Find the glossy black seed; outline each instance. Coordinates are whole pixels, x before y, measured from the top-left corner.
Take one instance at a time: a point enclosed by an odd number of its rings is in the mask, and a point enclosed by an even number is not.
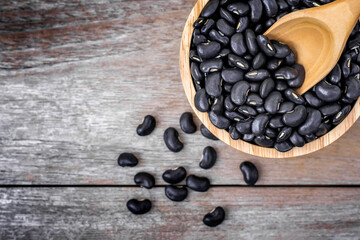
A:
[[[165,186],[165,194],[167,197],[168,198],[173,201],[181,201],[185,200],[188,194],[188,191],[186,187],[182,186],[175,186],[169,185],[171,186]]]
[[[228,96],[224,99],[224,106],[226,110],[230,111],[234,111],[237,107],[231,100],[230,95]]]
[[[293,131],[293,132],[289,139],[292,144],[297,147],[303,147],[305,144],[305,139],[300,135],[299,135],[297,131]]]
[[[132,199],[127,202],[127,206],[128,210],[134,214],[141,215],[139,214],[144,214],[150,211],[150,210],[152,206],[151,201],[147,199],[141,200],[140,201],[136,199]]]
[[[345,54],[342,58],[342,61],[341,59],[340,64],[343,76],[345,77],[343,78],[347,78],[350,75],[351,69],[350,70],[351,64],[351,56],[349,54]]]
[[[229,37],[233,35],[235,31],[234,27],[233,27],[229,24],[224,19],[220,19],[216,22],[216,26],[218,30],[224,34]]]
[[[332,104],[325,105],[319,108],[320,113],[321,112],[323,116],[330,116],[338,113],[341,109],[341,105],[337,103],[330,103]]]
[[[351,70],[350,75],[351,76],[358,74],[360,72],[360,68],[358,64],[352,63],[351,64],[351,68],[350,66]]]
[[[259,136],[255,137],[254,142],[256,144],[262,147],[270,148],[274,146],[274,140],[267,136],[261,135],[263,136]]]
[[[248,70],[249,68],[249,63],[245,59],[234,54],[231,54],[231,52],[228,56],[228,60],[234,65],[232,66],[239,68],[243,70]]]
[[[268,59],[266,66],[267,69],[271,71],[274,71],[279,68],[279,66],[282,64],[283,60],[281,59],[273,58],[269,60]]]
[[[221,207],[217,207],[210,212],[205,215],[203,219],[203,223],[208,226],[210,227],[214,227],[217,226],[222,223],[225,218],[225,212],[223,208]]]
[[[288,88],[287,82],[284,80],[276,80],[276,82],[275,89],[280,92],[282,92]]]
[[[347,79],[346,78],[345,85],[345,97],[349,99],[357,99],[360,95],[360,81],[355,77],[351,77]]]
[[[247,105],[242,105],[244,106],[239,106],[238,108],[238,112],[239,112],[244,115],[248,117],[252,117],[257,115],[258,114],[256,110],[252,107]]]
[[[224,113],[225,117],[229,119],[230,120],[238,122],[245,119],[245,117],[243,115],[236,111],[227,111],[227,109]]]
[[[290,112],[290,111],[294,110],[295,106],[296,105],[292,102],[289,101],[281,103],[280,108],[278,112],[279,113],[283,114],[284,113]]]
[[[216,58],[212,59],[210,59],[201,63],[200,66],[200,70],[204,73],[214,72],[217,71],[221,70],[223,66],[223,62],[222,59]]]
[[[190,58],[193,62],[200,63],[203,61],[198,55],[196,50],[190,50]]]
[[[291,51],[289,47],[286,45],[279,42],[275,40],[271,40],[271,42],[275,49],[275,53],[274,57],[279,58],[284,58],[289,55]]]
[[[216,22],[212,19],[207,19],[205,23],[204,24],[201,29],[201,33],[205,35],[208,35],[211,29],[212,29],[216,26]]]
[[[212,111],[216,114],[221,115],[224,111],[224,98],[222,94],[221,96],[215,99],[213,105],[211,107],[211,111]]]
[[[317,136],[316,135],[312,133],[312,134],[305,135],[304,137],[307,143],[311,142],[317,139]]]
[[[232,3],[227,6],[227,10],[236,14],[236,15],[243,16],[247,15],[250,10],[250,9],[249,5],[243,2],[236,2]]]
[[[255,135],[251,133],[252,134],[244,134],[242,138],[242,140],[247,141],[245,142],[250,142],[254,140],[255,139]]]
[[[284,0],[277,0],[278,6],[279,6],[279,10],[283,11],[287,11],[289,10],[289,6],[287,2]]]
[[[195,35],[193,38],[193,42],[195,46],[196,46],[202,43],[205,43],[209,40],[206,38],[207,37],[201,34],[198,35]]]
[[[245,42],[244,35],[241,33],[236,33],[231,37],[230,44],[231,50],[236,54],[240,56],[243,56],[247,51],[246,43]]]
[[[266,111],[264,107],[262,106],[258,107],[256,107],[256,111],[260,114],[261,113],[265,113]]]
[[[222,83],[221,76],[220,72],[216,72],[208,74],[205,80],[205,87],[206,93],[210,96],[214,97],[218,97],[221,95],[222,91]]]
[[[200,71],[198,63],[194,62],[192,62],[190,68],[190,72],[193,78],[196,83],[196,84],[201,85],[204,80],[204,74]]]
[[[217,56],[221,49],[221,45],[218,42],[214,41],[212,42],[208,42],[197,45],[197,53],[198,53],[200,58],[205,59],[209,59],[214,57]]]
[[[304,123],[299,126],[298,131],[299,134],[304,136],[305,135],[311,134],[315,132],[318,128],[320,124],[322,119],[320,111],[314,109],[310,111],[309,112],[306,119]]]
[[[252,63],[252,65],[255,70],[257,70],[265,66],[266,62],[266,56],[261,52],[260,52],[253,58]]]
[[[247,119],[245,120],[239,121],[236,125],[236,129],[239,133],[244,134],[248,134],[252,133],[251,127],[252,129],[252,124],[253,120],[251,119]]]
[[[247,98],[246,100],[246,104],[249,104],[247,105],[258,107],[263,105],[263,100],[258,94],[254,93],[250,93]]]
[[[196,132],[196,126],[193,120],[193,116],[192,113],[188,112],[185,112],[181,115],[180,120],[180,127],[185,133],[189,133],[190,134]]]
[[[200,15],[201,17],[205,17],[206,18],[210,17],[215,14],[215,13],[218,8],[219,4],[219,0],[210,0],[205,6],[202,11]]]
[[[244,16],[239,18],[237,23],[236,26],[235,30],[236,32],[241,33],[246,29],[247,29],[250,23],[250,21],[248,17],[246,16]]]
[[[250,88],[250,85],[245,81],[239,81],[232,87],[231,94],[231,100],[234,104],[239,105],[243,105],[246,101],[247,96]]]
[[[305,70],[303,66],[299,64],[295,64],[294,66],[293,64],[293,68],[297,70],[298,74],[298,76],[293,79],[288,80],[287,82],[289,86],[289,87],[293,88],[297,88],[301,86],[303,83],[305,79]]]
[[[289,55],[285,58],[285,64],[289,66],[291,66],[295,64],[296,63],[295,60],[295,56],[293,52],[291,51]]]
[[[163,138],[164,138],[164,141],[168,149],[173,152],[177,152],[181,151],[183,147],[183,143],[180,141],[178,132],[177,131],[177,130],[171,127],[170,127],[165,130]]]
[[[219,57],[223,57],[221,58],[228,56],[229,53],[230,55],[231,51],[231,50],[227,48],[225,48],[221,50],[219,54]]]
[[[145,172],[139,172],[134,176],[134,180],[135,184],[141,187],[146,187],[144,188],[150,189],[155,185],[155,181],[154,177],[150,174]]]
[[[307,115],[307,111],[305,106],[301,105],[299,105],[295,107],[294,110],[286,113],[282,116],[282,121],[288,126],[292,127],[296,127],[303,123],[306,119]]]
[[[322,100],[326,102],[334,102],[340,99],[341,95],[341,89],[336,85],[331,84],[326,81],[322,80],[315,86],[315,92],[317,97]]]
[[[270,19],[266,20],[265,24],[264,22],[266,28],[268,29],[269,28],[276,22],[276,20],[272,18],[268,18]]]
[[[236,23],[236,20],[230,12],[223,8],[220,8],[219,14],[220,12],[220,17],[224,19],[229,23],[233,25],[237,24]]]
[[[334,84],[338,84],[341,80],[341,69],[339,64],[336,64],[334,68],[332,70],[328,76],[328,79],[330,83]]]
[[[324,101],[320,100],[322,99],[317,98],[315,94],[310,91],[308,91],[303,95],[307,103],[311,106],[317,108],[322,107],[320,106],[324,105]]]
[[[221,75],[222,79],[226,82],[228,83],[232,83],[232,84],[244,79],[244,75],[243,71],[237,68],[228,68],[223,70],[222,69]]]
[[[209,179],[205,177],[201,177],[194,175],[189,175],[186,179],[186,186],[195,191],[201,192],[205,192],[209,189],[210,185],[210,183]]]
[[[269,122],[269,126],[274,129],[276,129],[284,127],[284,123],[282,121],[282,116],[280,115],[276,115],[272,117]]]
[[[249,72],[245,74],[245,79],[249,80],[250,81],[262,81],[270,77],[271,75],[269,71],[265,69],[257,69],[259,70],[255,70],[249,71]]]
[[[131,153],[123,153],[121,154],[120,154],[117,161],[118,161],[118,165],[122,167],[133,167],[137,165],[138,163],[138,159]]]
[[[298,72],[296,69],[288,66],[284,66],[284,67],[279,68],[275,73],[274,75],[276,79],[283,79],[288,80],[293,79],[297,77],[299,73]]]
[[[301,0],[287,0],[287,3],[292,6],[298,6],[300,1]]]
[[[337,125],[342,122],[349,113],[351,110],[351,106],[349,105],[347,105],[343,107],[338,113],[338,114],[335,115],[332,120],[332,124]]]
[[[253,56],[251,54],[247,54],[243,56],[245,60],[250,61],[254,60],[253,59]]]
[[[205,18],[201,17],[200,17],[193,23],[193,27],[196,28],[201,28],[204,24],[206,20]]]
[[[279,131],[276,141],[278,143],[280,143],[285,141],[291,136],[292,132],[292,128],[290,127],[284,127]]]
[[[229,128],[229,132],[230,136],[233,140],[237,140],[241,138],[241,134],[236,130],[235,126],[230,126]]]
[[[260,114],[256,116],[252,122],[251,129],[252,133],[256,136],[260,136],[264,134],[266,129],[266,127],[268,123],[270,118],[269,117],[267,114]]]
[[[266,99],[264,103],[264,107],[267,112],[271,114],[276,114],[280,108],[280,105],[283,101],[284,100],[281,93],[277,91],[272,91]]]
[[[259,52],[259,48],[257,43],[257,39],[255,34],[254,31],[249,28],[245,30],[245,39],[248,51],[250,51],[248,52],[254,56]]]
[[[275,86],[275,81],[270,78],[268,78],[264,80],[261,84],[259,90],[260,97],[265,99],[270,93],[271,92],[274,90]]]
[[[276,2],[276,0],[262,0],[265,12],[268,17],[271,17],[275,16],[278,12],[278,6]]]
[[[249,0],[248,3],[250,7],[250,17],[251,21],[255,23],[260,21],[261,18],[263,13],[263,6],[261,0]]]
[[[224,35],[220,35],[222,34],[220,33],[214,29],[212,29],[209,33],[209,37],[212,41],[216,41],[223,45],[224,46],[226,46],[229,42],[230,41],[228,37]],[[220,52],[217,54],[220,55]]]
[[[240,163],[240,169],[243,175],[244,180],[246,184],[251,185],[255,185],[258,179],[258,171],[255,165],[252,163],[248,161],[247,161]]]
[[[176,167],[178,168],[170,169],[166,170],[163,174],[162,177],[165,182],[172,184],[176,184],[180,182],[185,179],[187,173],[184,167]]]
[[[316,136],[319,137],[323,136],[324,135],[328,132],[329,128],[329,126],[327,124],[323,123],[321,123],[318,128],[318,129],[315,133]]]
[[[277,131],[269,127],[267,129],[266,127],[265,134],[265,135],[271,138],[276,138],[278,134]]]
[[[137,127],[136,131],[139,136],[146,136],[152,133],[156,126],[156,121],[154,117],[150,115],[146,115],[144,118],[142,123]]]
[[[200,129],[201,134],[205,137],[212,140],[216,140],[215,141],[219,139],[211,133],[203,124],[201,124]]]
[[[256,37],[259,48],[268,56],[271,57],[275,55],[275,49],[271,42],[270,41],[266,36],[262,35],[259,35]]]
[[[250,92],[254,93],[258,93],[259,92],[260,84],[261,83],[255,82],[251,82],[250,84],[249,82],[250,88]]]
[[[289,88],[284,91],[284,96],[289,100],[295,103],[296,104],[305,104],[305,101],[303,97],[295,92],[293,89]]]
[[[207,112],[209,110],[210,106],[209,102],[209,98],[205,90],[206,89],[201,89],[197,91],[194,98],[194,104],[197,110],[199,110],[201,112]]]
[[[204,169],[208,169],[212,168],[215,164],[216,163],[217,155],[216,150],[210,146],[208,146],[204,148],[202,156],[200,161],[199,166]]]
[[[221,115],[218,115],[211,111],[209,113],[209,118],[212,124],[218,128],[221,129],[227,129],[230,125],[231,123],[229,119]]]
[[[293,145],[288,141],[283,141],[285,142],[278,143],[277,142],[274,146],[277,151],[281,152],[285,152],[290,151],[293,147]]]

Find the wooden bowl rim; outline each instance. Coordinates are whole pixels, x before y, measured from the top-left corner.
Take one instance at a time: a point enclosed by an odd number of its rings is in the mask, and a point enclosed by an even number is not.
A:
[[[190,13],[185,25],[182,36],[179,57],[181,78],[186,96],[193,110],[200,120],[218,139],[234,148],[246,153],[256,156],[267,158],[287,158],[305,155],[321,149],[332,143],[342,136],[356,121],[360,115],[360,98],[357,100],[348,116],[337,126],[325,135],[307,144],[303,148],[295,147],[291,150],[285,153],[279,152],[273,148],[265,148],[240,140],[233,140],[227,131],[216,128],[210,121],[207,112],[204,113],[199,111],[195,108],[193,100],[196,92],[192,80],[190,72],[190,67],[189,54],[194,22],[199,16],[203,8],[209,0],[198,0]]]

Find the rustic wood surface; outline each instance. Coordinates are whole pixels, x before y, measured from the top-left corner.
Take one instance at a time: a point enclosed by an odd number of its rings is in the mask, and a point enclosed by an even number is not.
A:
[[[110,1],[101,0],[19,1],[0,1],[0,235],[0,239],[108,239],[178,238],[193,239],[200,238],[288,239],[355,238],[360,235],[359,203],[360,193],[358,188],[339,188],[340,185],[360,185],[360,151],[356,143],[360,136],[360,122],[356,123],[346,134],[333,144],[313,154],[291,159],[265,159],[242,153],[221,142],[206,139],[198,132],[192,135],[179,132],[185,144],[184,150],[176,154],[167,150],[162,140],[163,131],[171,125],[179,129],[178,121],[182,112],[191,110],[183,90],[180,77],[178,59],[181,35],[186,19],[196,0],[162,0]],[[163,170],[180,165],[184,166],[191,173],[208,176],[214,186],[208,193],[191,193],[186,202],[175,204],[164,198],[161,176]],[[260,173],[259,185],[273,185],[264,188],[230,187],[228,185],[244,185],[239,166],[244,159],[256,163]],[[125,201],[134,196],[152,198],[155,206],[148,216],[134,217],[125,210]],[[227,220],[219,228],[209,229],[202,225],[201,217],[215,205],[224,205],[228,213]],[[218,161],[212,170],[202,170],[197,166],[203,147],[213,145],[218,152]],[[140,171],[147,171],[155,175],[158,188],[148,190],[132,187],[134,174]],[[141,138],[136,135],[135,130],[145,114],[153,114],[157,120],[157,128],[150,136]],[[126,151],[133,152],[141,159],[137,168],[120,168],[116,161],[119,154]],[[74,185],[72,188],[59,187],[53,188],[49,185]],[[86,184],[98,186],[86,188],[77,186]],[[296,185],[310,185],[297,189]],[[333,188],[325,187],[339,185]]]

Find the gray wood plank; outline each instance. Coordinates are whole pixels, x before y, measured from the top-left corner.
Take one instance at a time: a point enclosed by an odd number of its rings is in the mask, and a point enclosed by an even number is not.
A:
[[[179,132],[186,145],[182,152],[174,154],[168,151],[162,140],[163,131],[170,126],[178,127],[178,121],[182,112],[191,110],[182,89],[178,65],[178,55],[181,33],[185,20],[195,1],[191,0],[127,1],[66,1],[61,2],[47,1],[8,1],[1,6],[0,23],[0,92],[0,184],[133,184],[133,175],[139,171],[148,171],[154,174],[158,183],[162,183],[161,174],[166,169],[181,165],[186,167],[189,172],[209,176],[213,184],[244,184],[238,167],[243,160],[251,160],[258,166],[260,173],[259,184],[360,184],[360,150],[354,140],[360,138],[360,126],[358,122],[347,134],[334,144],[316,153],[293,159],[262,159],[241,153],[220,142],[214,142],[203,138],[199,132],[191,135]],[[206,171],[199,168],[198,163],[203,148],[208,145],[214,146],[219,154],[218,162],[213,169]],[[157,128],[149,137],[139,138],[134,131],[145,114],[153,114],[158,122]],[[116,163],[117,156],[124,151],[134,152],[141,160],[137,168],[119,168]]]
[[[360,189],[316,188],[212,188],[208,193],[201,193],[191,192],[186,201],[178,203],[172,202],[165,197],[162,188],[148,190],[136,188],[33,188],[17,189],[0,189],[0,239],[138,239],[316,239],[358,239],[360,232]],[[145,197],[153,200],[153,209],[145,215],[139,216],[132,215],[126,208],[126,201],[134,197]],[[215,228],[206,227],[202,222],[202,216],[219,204],[226,210],[226,219],[222,224]]]

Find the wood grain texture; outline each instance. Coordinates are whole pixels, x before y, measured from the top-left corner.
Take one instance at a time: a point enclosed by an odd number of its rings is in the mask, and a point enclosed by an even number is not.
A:
[[[174,154],[167,150],[162,139],[163,130],[172,125],[179,130],[178,120],[182,112],[191,110],[184,93],[179,75],[178,56],[181,33],[187,16],[195,1],[143,1],[112,1],[88,1],[56,3],[52,1],[43,1],[39,3],[21,1],[17,2],[7,1],[5,5],[1,5],[1,40],[0,99],[0,184],[133,184],[133,175],[139,171],[147,171],[154,174],[158,184],[162,183],[161,174],[166,169],[182,165],[191,173],[209,176],[213,184],[244,184],[238,167],[243,160],[251,160],[257,165],[261,174],[258,184],[360,184],[360,150],[354,140],[360,138],[360,125],[356,124],[347,134],[334,144],[313,154],[293,159],[264,159],[239,152],[220,142],[213,142],[202,137],[199,132],[190,135],[179,132],[186,146],[181,152]],[[203,148],[208,145],[214,146],[218,152],[218,161],[213,169],[206,171],[199,168],[198,164]],[[157,128],[150,136],[142,138],[136,135],[135,130],[145,114],[153,114],[157,120]],[[135,168],[122,168],[117,166],[116,158],[123,151],[135,152],[141,163]]]
[[[148,190],[137,188],[120,189],[116,188],[32,188],[28,189],[0,189],[0,239],[138,239],[279,239],[357,239],[360,233],[360,189],[294,188],[214,188],[206,193],[191,192],[185,202],[173,203],[165,197],[163,188]],[[148,198],[152,200],[153,206],[150,212],[142,216],[132,215],[126,208],[126,201],[133,198]],[[216,228],[209,228],[202,223],[202,219],[205,214],[218,205],[222,206],[226,212],[226,217],[224,222]]]
[[[346,119],[327,134],[308,144],[301,148],[295,147],[291,150],[285,153],[277,151],[275,148],[267,148],[252,144],[242,140],[233,140],[227,131],[215,127],[210,120],[207,112],[201,112],[197,110],[194,104],[194,97],[196,93],[190,71],[190,62],[189,58],[191,41],[193,30],[193,24],[199,16],[203,8],[209,0],[198,0],[190,14],[185,25],[181,41],[180,52],[180,69],[182,81],[185,93],[192,108],[203,124],[216,136],[222,141],[234,148],[246,153],[257,156],[267,158],[288,158],[300,156],[315,152],[329,145],[338,139],[347,131],[348,131],[360,116],[360,99],[357,100],[352,110]]]

